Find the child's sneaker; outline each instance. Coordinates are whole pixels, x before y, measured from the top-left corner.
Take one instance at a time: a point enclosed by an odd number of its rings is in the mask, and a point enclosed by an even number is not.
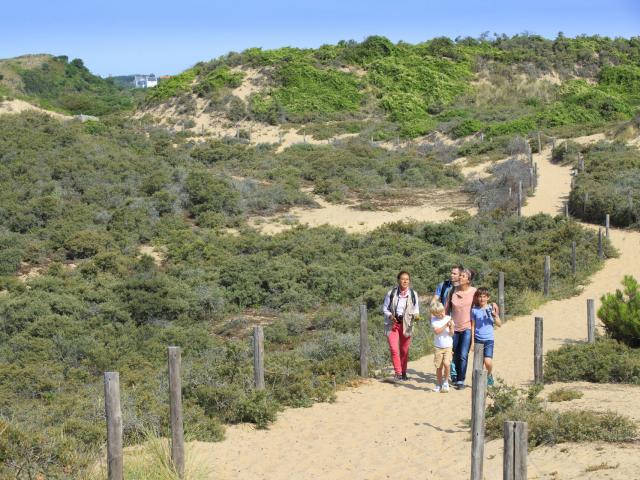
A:
[[[494,384],[494,380],[492,375],[488,375],[487,380],[487,385],[489,386],[493,386]]]
[[[443,393],[448,393],[449,391],[449,386],[448,382],[444,382],[442,386],[440,392]]]
[[[438,393],[441,391],[441,386],[439,384],[435,384],[437,385],[433,388],[433,392]]]

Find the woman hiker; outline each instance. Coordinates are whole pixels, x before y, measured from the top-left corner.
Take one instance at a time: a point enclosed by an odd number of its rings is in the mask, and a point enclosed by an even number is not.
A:
[[[447,307],[447,312],[452,318],[454,325],[453,348],[453,362],[455,365],[456,375],[456,379],[453,383],[456,389],[460,389],[464,387],[469,352],[471,347],[473,331],[473,324],[471,315],[471,311],[476,288],[471,286],[474,273],[470,270],[466,268],[460,272],[459,279],[459,284],[455,289],[450,297]]]
[[[400,271],[397,276],[397,285],[386,294],[383,305],[384,323],[384,330],[388,340],[395,375],[393,380],[408,380],[407,373],[407,366],[414,320],[419,316],[419,309],[418,298],[414,290],[410,288],[410,274],[405,271]]]

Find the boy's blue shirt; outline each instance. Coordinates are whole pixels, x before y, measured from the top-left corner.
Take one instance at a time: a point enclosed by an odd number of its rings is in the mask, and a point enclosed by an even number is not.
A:
[[[484,308],[473,306],[471,312],[471,317],[475,324],[474,333],[474,338],[481,341],[494,340],[494,321],[492,316],[489,312],[490,306],[488,305]]]

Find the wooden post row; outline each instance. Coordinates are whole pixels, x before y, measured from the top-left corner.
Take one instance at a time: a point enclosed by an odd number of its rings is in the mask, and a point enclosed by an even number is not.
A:
[[[550,256],[545,256],[544,267],[543,293],[545,297],[549,296],[550,290],[550,279],[551,273]]]
[[[535,317],[534,342],[534,384],[543,383],[543,317]]]
[[[369,348],[368,339],[368,320],[367,309],[366,305],[360,305],[360,377],[368,377],[368,352]]]
[[[487,386],[487,373],[483,368],[473,370],[472,393],[472,439],[471,462],[471,480],[483,480],[483,466],[484,448],[485,426],[485,405]]]
[[[527,480],[527,461],[528,439],[528,430],[526,422],[505,421],[503,425],[503,480]]]
[[[104,372],[105,411],[107,427],[107,458],[108,480],[123,480],[123,452],[122,429],[122,419],[120,401],[119,376],[119,372]]]
[[[595,343],[595,304],[594,299],[587,299],[587,316],[588,338],[588,343]]]
[[[254,327],[253,343],[254,351],[254,371],[255,389],[261,390],[265,388],[264,369],[264,334],[262,326],[259,325]]]
[[[499,315],[502,320],[506,321],[505,303],[504,280],[504,272],[499,272],[498,287],[498,297]]]
[[[170,391],[170,416],[171,438],[171,458],[175,469],[180,479],[184,477],[185,458],[184,447],[184,435],[182,405],[181,372],[181,352],[180,347],[174,346],[169,346],[168,351],[169,387]]]

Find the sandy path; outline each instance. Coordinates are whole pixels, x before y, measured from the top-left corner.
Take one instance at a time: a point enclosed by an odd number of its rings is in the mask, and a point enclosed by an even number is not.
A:
[[[470,417],[470,389],[443,394],[432,393],[434,370],[431,357],[426,357],[410,364],[411,381],[401,385],[392,385],[372,380],[360,387],[339,392],[335,404],[314,404],[309,409],[287,409],[268,430],[258,431],[246,425],[227,428],[227,439],[219,443],[190,443],[194,457],[209,466],[211,479],[378,479],[393,478],[460,479],[469,477],[470,454],[469,433],[463,422]],[[586,298],[596,298],[618,286],[624,273],[637,273],[640,268],[640,256],[637,255],[640,233],[612,230],[612,241],[620,252],[620,258],[608,260],[603,270],[594,275],[581,294],[570,299],[548,302],[530,315],[512,319],[496,332],[495,373],[510,383],[524,384],[531,381],[533,373],[533,317],[544,317],[544,351],[570,341],[586,340]],[[636,478],[640,467],[640,445],[583,444],[578,446],[569,444],[536,449],[529,456],[529,478],[569,479],[578,478]],[[569,169],[549,164],[549,150],[537,157],[541,186],[524,211],[529,215],[538,212],[557,213],[568,190]],[[640,388],[633,386],[581,386],[592,389],[579,406],[614,409],[640,419]],[[485,477],[491,479],[500,478],[502,465],[501,439],[485,444]],[[547,386],[547,392],[557,386]]]

